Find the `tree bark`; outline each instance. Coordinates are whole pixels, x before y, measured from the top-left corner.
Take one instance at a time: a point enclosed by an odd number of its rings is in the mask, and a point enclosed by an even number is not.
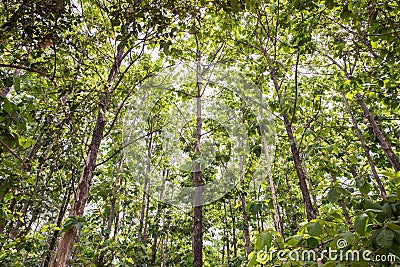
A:
[[[203,242],[202,219],[202,202],[203,198],[202,187],[202,175],[201,166],[199,160],[197,160],[200,156],[200,147],[202,124],[202,118],[201,99],[203,86],[202,79],[202,69],[200,59],[200,53],[198,50],[197,55],[197,83],[196,106],[196,122],[195,141],[194,152],[195,152],[193,176],[193,185],[195,189],[193,202],[194,206],[193,217],[193,238],[192,242],[193,256],[194,257],[193,264],[194,267],[202,267],[202,250]]]
[[[156,265],[157,247],[158,243],[158,237],[159,235],[157,231],[154,234],[152,246],[151,261],[150,266],[151,266],[155,267]],[[164,169],[162,172],[162,190],[160,194],[159,201],[162,201],[165,187],[165,179],[168,175],[168,171]],[[158,203],[155,220],[154,225],[158,228],[160,219],[161,207],[162,207],[161,203]]]
[[[110,105],[110,100],[109,100],[113,85],[119,73],[120,66],[124,56],[124,49],[122,48],[118,50],[113,66],[112,65],[107,82],[108,86],[104,90],[102,98],[100,101],[100,108],[98,112],[95,126],[92,135],[92,139],[80,179],[78,185],[70,212],[69,217],[79,217],[83,215],[86,204],[93,175],[96,166],[96,162],[106,123],[106,114]],[[71,227],[70,229],[62,234],[52,267],[67,267],[69,261],[72,249],[77,232],[76,227]]]
[[[341,205],[343,213],[344,216],[347,224],[351,227],[352,225],[351,221],[347,208],[343,199],[342,197],[339,201]],[[332,175],[332,179],[335,184],[337,180],[337,179],[335,175],[331,174]]]
[[[309,187],[309,191],[310,191],[313,203],[315,210],[316,215],[317,215],[318,217],[319,213],[318,205],[315,193],[313,187],[312,181],[310,175],[309,175],[305,160],[303,160],[303,162],[305,173],[308,183]]]
[[[307,218],[309,220],[316,219],[316,213],[314,208],[312,204],[303,169],[298,149],[297,148],[296,140],[293,134],[292,125],[292,120],[290,120],[288,114],[283,114],[284,123],[290,144],[292,154],[295,167],[299,182],[301,193],[302,191],[303,200]],[[261,39],[259,39],[260,43],[260,48],[266,59],[276,94],[277,94],[278,100],[281,100],[282,96],[280,90],[280,85],[276,74],[276,70],[273,64],[275,63],[276,57],[272,60],[269,55],[267,50],[263,45]],[[282,105],[281,108],[282,111]]]
[[[231,257],[230,252],[230,242],[229,237],[230,239],[229,232],[229,228],[230,230],[228,219],[228,215],[226,207],[226,203],[224,201],[223,205],[224,209],[225,221],[225,230],[226,246],[226,250],[227,266],[230,266]]]
[[[382,196],[385,200],[387,199],[387,195],[384,187],[380,178],[379,177],[377,172],[373,161],[370,155],[369,150],[366,144],[356,121],[354,117],[347,99],[344,92],[342,90],[341,94],[345,104],[347,110],[350,116],[353,126],[360,141],[368,161],[372,172],[379,189]]]
[[[230,213],[232,220],[232,232],[233,250],[233,257],[236,258],[237,256],[237,245],[236,230],[236,226],[235,221],[236,218],[234,212],[233,214],[232,204],[230,200],[229,203]]]
[[[389,161],[392,166],[397,172],[400,171],[400,163],[399,159],[394,153],[391,147],[385,137],[385,136],[379,128],[375,121],[373,116],[368,108],[364,103],[362,95],[359,93],[357,93],[357,100],[362,108],[365,116],[368,120],[372,127],[373,131],[375,134],[378,140],[381,147]]]
[[[246,257],[250,254],[251,250],[250,246],[250,242],[249,221],[249,217],[246,210],[247,210],[247,206],[246,199],[245,195],[242,193],[241,195],[240,193],[240,198],[242,210],[242,215],[244,226],[243,232],[245,241],[245,245]],[[243,191],[245,189],[244,172],[244,166],[243,157],[242,154],[239,158],[239,165],[240,163],[239,170],[239,174],[240,184]],[[244,143],[243,136],[240,141],[240,145],[242,149],[244,145]],[[242,123],[244,123],[244,114],[241,115],[243,115],[242,119]]]
[[[312,204],[310,197],[309,191],[307,187],[305,176],[301,163],[299,152],[296,143],[295,138],[293,134],[288,115],[284,113],[284,122],[287,133],[289,140],[294,163],[299,182],[301,192],[302,192],[303,199],[307,217],[309,221],[316,218],[316,213]]]
[[[111,198],[110,208],[108,217],[107,221],[107,225],[106,232],[104,236],[105,241],[109,239],[110,237],[111,232],[114,220],[115,217],[116,219],[116,214],[115,210],[116,204],[118,197],[118,193],[120,186],[120,177],[122,170],[123,164],[125,159],[125,155],[122,151],[121,156],[118,164],[117,175],[117,176],[114,182],[113,190],[113,194]],[[99,257],[98,260],[98,267],[100,267],[105,266],[104,259],[106,252],[102,252]]]
[[[277,198],[274,181],[273,180],[273,176],[271,168],[271,159],[268,146],[267,147],[266,138],[263,134],[262,139],[262,144],[266,155],[267,165],[268,178],[269,180],[270,190],[273,202],[274,214],[274,221],[275,229],[280,233],[282,237],[284,236],[282,224],[281,217],[278,205]]]
[[[64,200],[58,215],[57,219],[56,226],[61,228],[62,220],[64,216],[67,209],[69,200],[70,200],[71,192],[72,188],[69,187],[67,187],[64,197]],[[50,263],[51,258],[51,254],[55,247],[58,236],[60,232],[60,230],[55,230],[52,237],[50,242],[48,252],[47,250],[45,258],[43,262],[43,267],[48,267]],[[71,182],[71,187],[72,187],[72,180]]]

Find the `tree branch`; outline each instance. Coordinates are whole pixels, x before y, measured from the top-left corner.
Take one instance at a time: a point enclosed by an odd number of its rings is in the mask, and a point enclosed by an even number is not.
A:
[[[22,163],[25,168],[28,168],[28,166],[20,156],[15,152],[5,143],[0,139],[0,144],[1,144],[16,158]]]

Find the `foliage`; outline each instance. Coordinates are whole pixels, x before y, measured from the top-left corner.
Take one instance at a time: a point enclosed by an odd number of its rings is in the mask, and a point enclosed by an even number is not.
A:
[[[69,265],[74,266],[191,266],[193,261],[192,238],[193,210],[165,199],[175,188],[191,187],[193,183],[192,160],[197,160],[206,167],[202,170],[204,184],[218,180],[223,171],[235,174],[236,184],[215,201],[203,207],[203,266],[370,266],[371,262],[340,259],[302,260],[281,259],[275,251],[321,253],[325,250],[371,252],[370,257],[394,255],[390,260],[374,262],[375,266],[387,266],[400,261],[400,172],[384,150],[389,146],[398,160],[400,153],[399,97],[400,81],[400,7],[398,1],[335,0],[211,1],[137,1],[67,0],[31,1],[4,0],[0,7],[0,266],[48,266],[53,259],[63,233],[77,230]],[[193,148],[197,142],[193,134],[196,124],[193,102],[197,86],[190,75],[174,67],[192,62],[213,66],[218,63],[223,70],[213,75],[231,85],[247,81],[257,92],[209,83],[206,96],[218,103],[215,117],[207,117],[207,107],[203,111],[203,153],[200,157]],[[83,217],[69,215],[90,149],[97,118],[105,103],[110,103],[104,116],[106,122]],[[308,220],[295,159],[297,152],[313,207],[318,213],[316,219]],[[232,136],[223,122],[232,118],[221,107],[232,109],[243,140]],[[364,102],[386,141],[384,145],[359,102]],[[119,72],[114,72],[118,51],[124,51]],[[278,212],[282,222],[282,231],[275,225]],[[383,195],[376,177],[381,180],[387,195]],[[246,229],[252,243],[246,244]],[[116,73],[115,82],[110,83],[111,74]],[[127,130],[130,134],[128,149],[126,137]],[[289,138],[288,129],[293,131],[293,139]]]

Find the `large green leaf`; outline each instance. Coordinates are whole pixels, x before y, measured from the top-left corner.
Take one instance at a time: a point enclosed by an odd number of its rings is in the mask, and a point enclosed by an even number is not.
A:
[[[262,232],[257,238],[255,245],[255,249],[258,250],[263,250],[266,248],[272,247],[271,246],[272,238],[272,234],[269,232]]]
[[[356,220],[354,224],[354,228],[357,233],[361,235],[364,235],[366,232],[366,230],[368,219],[369,218],[367,214],[363,213],[359,215],[358,215]]]
[[[382,229],[378,235],[376,237],[376,243],[383,248],[389,248],[391,247],[393,243],[394,233],[390,230]]]
[[[320,223],[319,222],[315,222],[313,223],[309,223],[307,227],[308,233],[312,236],[317,236],[321,235],[323,231],[322,232],[322,227]]]

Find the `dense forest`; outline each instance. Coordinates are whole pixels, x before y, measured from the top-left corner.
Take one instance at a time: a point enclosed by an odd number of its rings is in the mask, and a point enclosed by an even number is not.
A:
[[[223,1],[157,0],[1,0],[0,12],[0,266],[250,266],[398,266],[400,261],[400,2],[393,0],[229,0]]]

